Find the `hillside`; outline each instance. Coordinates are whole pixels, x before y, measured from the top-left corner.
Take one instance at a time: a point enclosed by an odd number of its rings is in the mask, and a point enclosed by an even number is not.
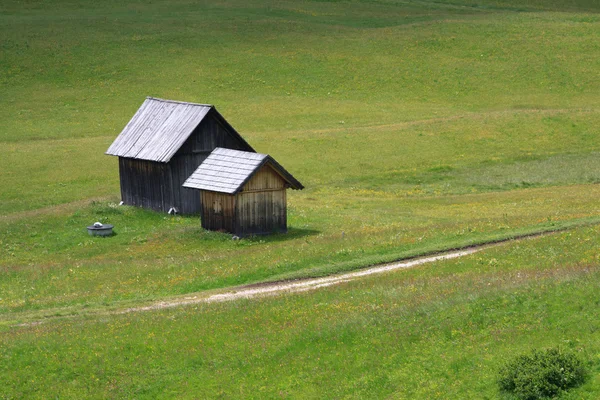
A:
[[[600,4],[589,0],[515,2],[511,0],[373,1],[205,1],[101,2],[83,1],[8,1],[0,5],[0,202],[0,380],[3,398],[160,397],[498,398],[494,375],[504,359],[532,348],[560,345],[581,352],[594,371],[588,383],[565,398],[598,398],[600,391],[598,325],[599,217],[600,173]],[[118,160],[103,153],[147,96],[213,104],[259,152],[271,154],[307,187],[289,194],[289,234],[232,241],[229,235],[201,230],[198,217],[169,216],[119,205]],[[117,316],[107,312],[243,284],[326,275],[389,261],[531,233],[564,230],[557,234],[495,247],[457,261],[444,261],[305,294]],[[97,220],[114,224],[117,235],[107,239],[88,237],[84,227]]]

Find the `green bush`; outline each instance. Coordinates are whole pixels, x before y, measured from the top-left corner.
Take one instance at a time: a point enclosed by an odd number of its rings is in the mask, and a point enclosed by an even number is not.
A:
[[[531,355],[521,355],[501,368],[498,382],[501,390],[514,395],[517,399],[531,400],[552,398],[564,391],[582,384],[586,378],[586,370],[584,364],[575,354],[563,351],[557,348],[542,350],[535,350]]]

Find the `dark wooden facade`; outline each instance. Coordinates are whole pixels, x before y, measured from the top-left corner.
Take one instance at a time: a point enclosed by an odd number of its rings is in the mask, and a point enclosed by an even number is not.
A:
[[[285,179],[267,163],[257,170],[243,188],[235,194],[229,194],[203,190],[200,193],[202,208],[201,218],[203,228],[210,230],[229,232],[241,237],[245,236],[267,234],[279,232],[287,232],[286,190],[289,186]]]
[[[253,150],[225,120],[219,113],[212,108],[185,142],[168,162],[160,162],[124,157],[119,157],[119,170],[122,201],[126,204],[166,212],[175,207],[178,213],[185,214],[198,214],[201,210],[201,200],[196,191],[181,186],[185,181],[216,147],[220,147],[253,152]]]

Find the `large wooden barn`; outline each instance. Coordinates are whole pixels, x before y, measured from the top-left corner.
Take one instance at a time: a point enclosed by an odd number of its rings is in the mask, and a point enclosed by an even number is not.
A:
[[[254,150],[219,113],[212,105],[200,104],[160,99],[148,97],[106,152],[107,155],[119,156],[119,170],[122,201],[126,204],[138,206],[166,212],[174,208],[178,213],[187,214],[199,213],[201,202],[197,192],[181,186],[185,181],[198,167],[216,147],[254,152]]]
[[[303,185],[297,180],[269,155],[221,148],[216,148],[185,182],[183,187],[200,190],[202,209],[201,213],[202,227],[209,230],[217,230],[229,232],[241,236],[287,231],[286,188],[303,189]]]

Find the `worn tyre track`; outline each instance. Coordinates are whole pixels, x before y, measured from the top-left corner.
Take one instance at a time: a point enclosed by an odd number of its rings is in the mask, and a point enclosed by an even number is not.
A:
[[[446,260],[461,257],[475,253],[490,245],[483,247],[451,252],[429,257],[417,258],[409,261],[386,264],[377,266],[354,272],[319,278],[300,279],[296,281],[265,283],[266,284],[244,286],[232,291],[214,294],[206,297],[187,297],[181,300],[163,301],[149,306],[129,308],[120,312],[122,314],[126,313],[156,310],[203,303],[211,303],[231,301],[242,299],[247,299],[308,291],[352,281],[363,277],[401,269],[407,269],[416,266],[441,260]]]
[[[530,233],[480,244],[443,251],[436,253],[395,262],[382,264],[351,272],[317,278],[306,278],[295,280],[268,282],[221,289],[210,293],[201,293],[155,302],[150,304],[132,307],[119,307],[111,309],[97,309],[75,310],[70,314],[62,315],[55,310],[47,310],[49,314],[32,316],[21,315],[20,321],[29,320],[29,321],[12,325],[23,326],[38,325],[47,321],[62,318],[69,318],[86,315],[118,315],[160,310],[202,304],[218,303],[246,299],[251,299],[304,292],[337,285],[370,276],[410,268],[429,263],[468,256],[489,248],[516,241],[554,234],[568,229],[568,227],[549,231]]]

